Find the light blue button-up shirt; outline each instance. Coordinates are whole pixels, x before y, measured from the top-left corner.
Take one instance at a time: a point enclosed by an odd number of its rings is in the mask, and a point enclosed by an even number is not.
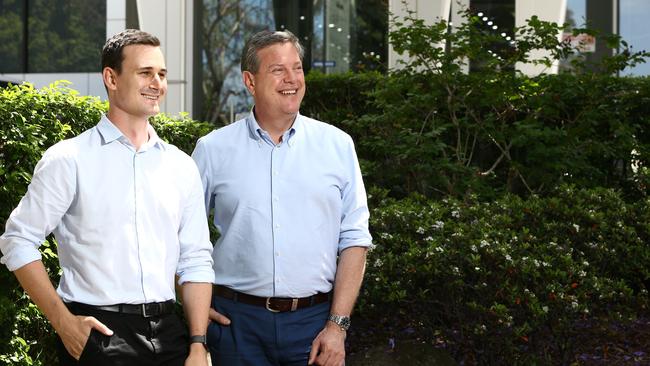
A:
[[[331,290],[336,273],[338,253],[351,246],[370,247],[372,240],[368,230],[369,214],[364,187],[352,139],[336,127],[299,115],[277,146],[267,133],[261,129],[252,112],[247,118],[212,132],[199,140],[192,155],[198,166],[203,182],[207,211],[214,209],[214,223],[221,234],[213,249],[215,282],[255,296],[303,297]]]
[[[48,149],[37,165],[27,193],[8,219],[5,232],[0,238],[1,262],[14,270],[41,258],[38,247],[52,231],[57,239],[62,275],[57,291],[64,301],[73,301],[96,305],[157,302],[175,298],[174,276],[178,274],[181,282],[213,282],[212,252],[204,206],[202,185],[197,169],[191,158],[175,147],[160,140],[149,125],[149,141],[137,151],[129,141],[104,115],[98,125],[71,139],[60,142]]]

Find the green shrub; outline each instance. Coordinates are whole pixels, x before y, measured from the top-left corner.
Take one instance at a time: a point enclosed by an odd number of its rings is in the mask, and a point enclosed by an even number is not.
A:
[[[177,116],[172,116],[164,114],[158,114],[150,119],[152,125],[155,129],[160,138],[176,146],[187,154],[191,154],[198,139],[203,136],[212,131],[215,127],[209,123],[192,120],[185,112]]]
[[[621,48],[620,54],[603,60],[601,65],[587,65],[578,55],[574,64],[577,75],[564,74],[529,77],[515,72],[514,65],[518,63],[536,63],[548,65],[572,52],[568,45],[556,40],[561,27],[533,17],[526,26],[514,30],[519,34],[513,45],[498,46],[501,38],[481,29],[482,20],[467,13],[468,19],[452,33],[445,21],[430,25],[411,17],[397,24],[389,36],[396,51],[409,56],[411,60],[387,75],[309,75],[307,79],[308,91],[302,110],[344,129],[354,137],[367,183],[388,189],[392,197],[404,197],[413,191],[432,197],[476,195],[486,201],[508,192],[522,195],[547,194],[563,183],[584,187],[607,187],[619,189],[629,198],[644,197],[646,190],[632,166],[648,167],[650,153],[649,113],[650,83],[646,78],[618,78],[613,72],[642,61],[649,53],[632,51],[616,36],[611,36],[610,45]],[[529,60],[531,49],[547,49],[552,56],[540,61]],[[466,74],[460,66],[471,60],[472,73]],[[449,45],[445,51],[430,45],[441,43]],[[587,66],[600,69],[601,73],[587,72]]]
[[[457,358],[471,364],[567,364],[573,355],[573,343],[580,319],[598,319],[602,322],[615,319],[628,319],[647,306],[647,285],[650,278],[650,249],[647,244],[650,234],[650,200],[628,205],[615,191],[604,189],[587,190],[563,187],[545,199],[535,196],[525,199],[510,195],[489,203],[451,199],[433,201],[417,196],[399,201],[375,196],[372,200],[379,203],[371,211],[371,226],[376,246],[369,254],[366,278],[359,302],[359,316],[374,324],[395,325],[413,329],[429,342],[443,336]]]

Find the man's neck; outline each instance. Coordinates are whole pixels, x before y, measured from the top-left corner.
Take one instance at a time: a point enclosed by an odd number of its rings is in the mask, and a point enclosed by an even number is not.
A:
[[[148,122],[146,118],[136,118],[114,110],[108,110],[107,117],[122,133],[131,143],[137,151],[149,140],[148,127]]]
[[[269,134],[271,138],[276,144],[280,142],[284,133],[292,126],[298,114],[287,115],[280,117],[274,117],[257,112],[259,111],[254,110],[255,117],[260,127]]]

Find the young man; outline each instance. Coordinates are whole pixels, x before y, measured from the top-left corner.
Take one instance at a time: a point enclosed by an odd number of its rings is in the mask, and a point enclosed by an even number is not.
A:
[[[59,357],[61,365],[207,365],[207,354],[203,344],[214,276],[208,230],[202,197],[201,181],[192,159],[176,148],[160,140],[147,119],[156,114],[167,89],[165,62],[156,37],[138,30],[126,30],[107,40],[102,53],[102,73],[109,100],[109,109],[96,126],[74,138],[60,142],[48,149],[37,165],[28,191],[7,222],[5,233],[0,238],[1,262],[14,272],[23,287],[49,320],[60,338]],[[57,291],[53,287],[42,263],[37,248],[52,231],[56,237],[62,274]],[[176,275],[181,286],[190,337],[199,343],[191,343],[186,327],[174,312]]]
[[[213,253],[216,283],[210,317],[217,322],[209,324],[208,339],[213,365],[235,366],[240,365],[343,365],[345,355],[344,342],[351,314],[364,274],[366,250],[372,244],[368,228],[368,211],[365,192],[352,140],[347,134],[332,126],[300,115],[299,109],[305,90],[302,62],[303,48],[291,32],[263,31],[253,36],[245,45],[241,61],[244,83],[256,102],[252,113],[246,118],[211,133],[200,139],[193,154],[202,176],[208,210],[214,208],[214,222],[221,234]]]

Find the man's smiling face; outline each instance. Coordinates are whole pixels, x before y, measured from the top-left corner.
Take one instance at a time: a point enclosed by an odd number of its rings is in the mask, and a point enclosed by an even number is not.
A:
[[[255,111],[274,118],[285,118],[289,116],[295,116],[298,112],[305,93],[305,82],[301,59],[297,50],[291,42],[273,44],[258,51],[259,68],[255,74],[246,71],[244,76],[246,85],[255,99]]]
[[[120,73],[115,75],[115,94],[111,101],[113,107],[120,109],[127,114],[139,118],[147,118],[160,112],[160,105],[167,91],[166,69],[163,54],[159,47],[147,45],[128,45],[123,50],[123,59]]]

